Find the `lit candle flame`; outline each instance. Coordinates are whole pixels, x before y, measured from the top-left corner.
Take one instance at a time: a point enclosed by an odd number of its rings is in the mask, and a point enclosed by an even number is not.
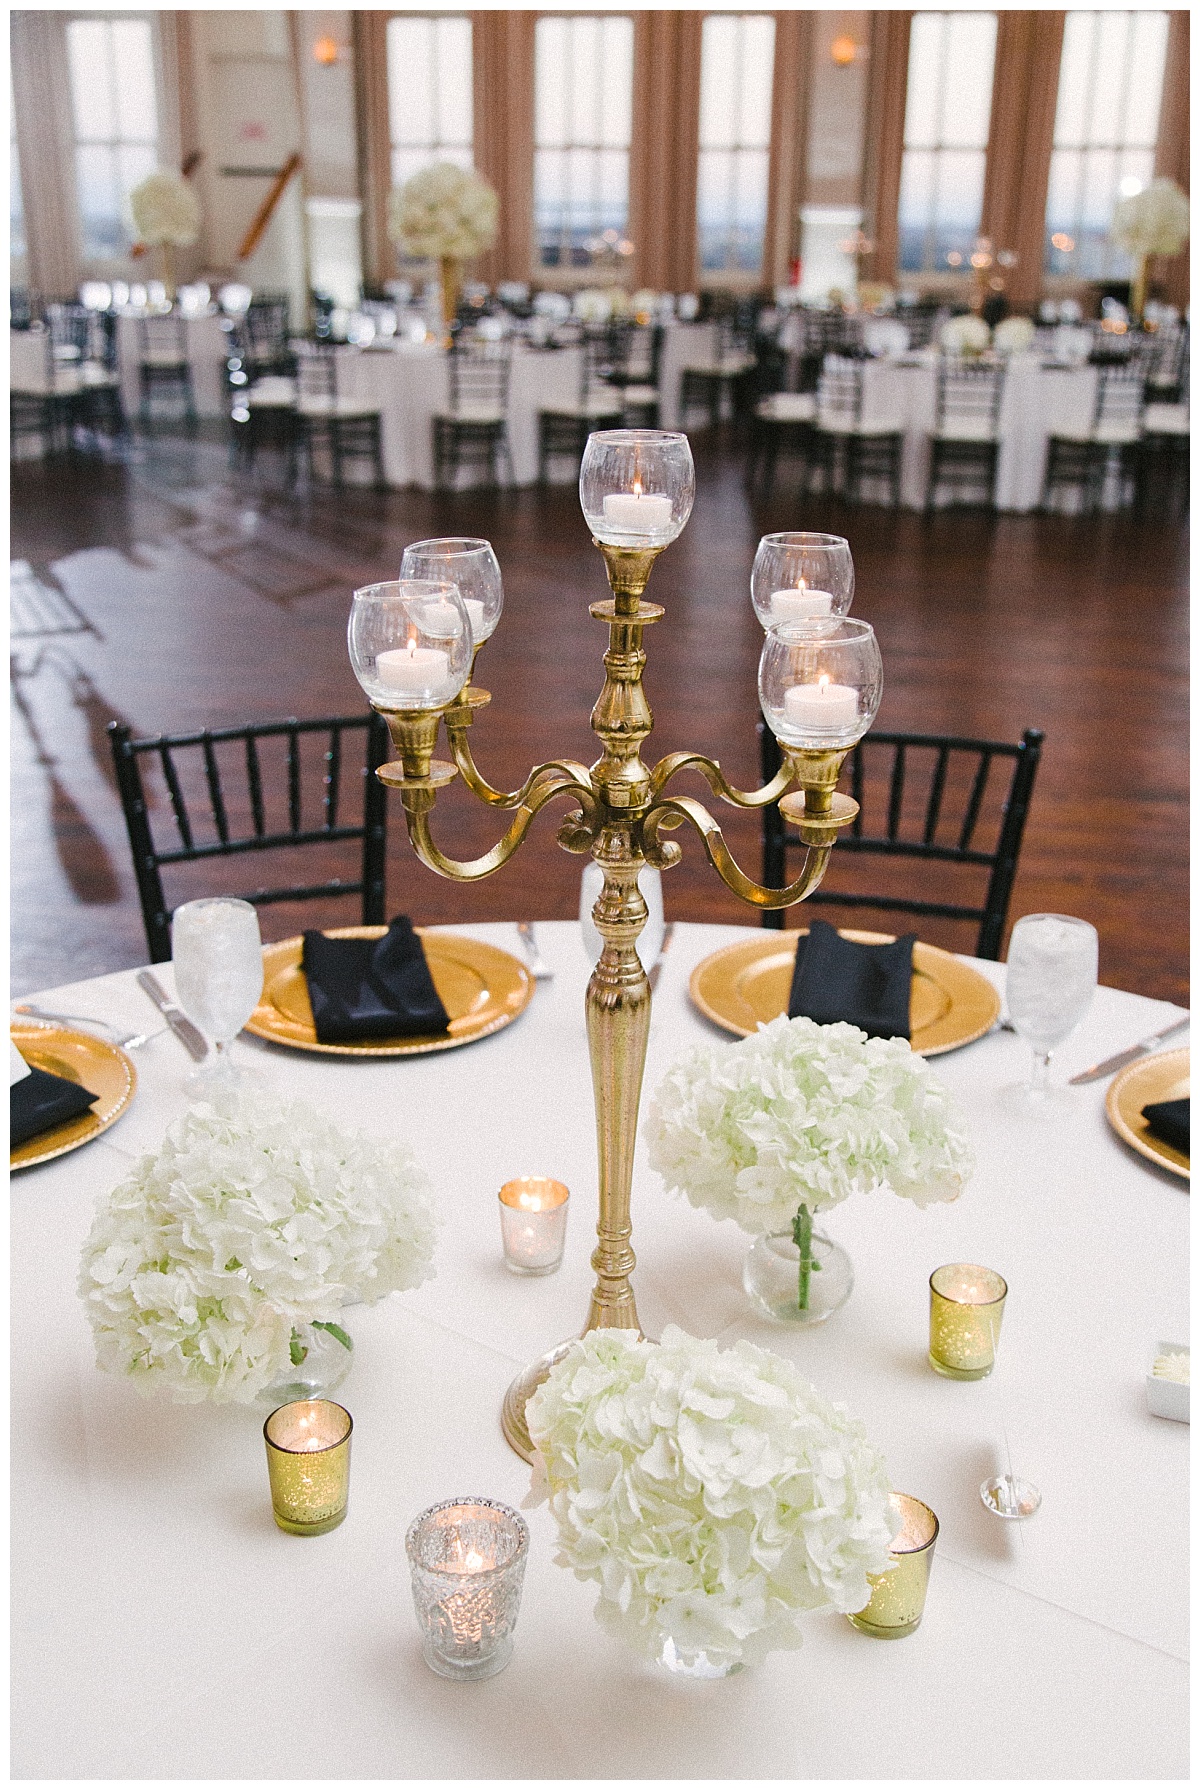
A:
[[[803,575],[801,575],[798,580],[798,589],[801,594],[805,593],[807,589],[806,581]]]
[[[823,693],[828,687],[831,681],[829,674],[821,674],[818,680],[818,690]]]
[[[485,1568],[487,1563],[482,1555],[472,1549],[467,1552],[464,1564],[466,1571],[477,1572]]]
[[[633,483],[633,495],[640,498],[643,493],[642,483],[639,476],[635,475]]]

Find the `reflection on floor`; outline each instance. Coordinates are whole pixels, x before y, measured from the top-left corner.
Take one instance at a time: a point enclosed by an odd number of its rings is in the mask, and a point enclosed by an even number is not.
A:
[[[506,614],[479,667],[495,701],[476,724],[476,751],[493,782],[519,784],[531,758],[596,756],[586,720],[600,684],[603,637],[586,608],[605,588],[572,488],[454,495],[319,491],[294,497],[234,478],[216,441],[140,440],[123,461],[14,465],[13,574],[13,990],[20,993],[145,960],[145,943],[104,727],[118,717],[142,733],[359,711],[362,702],[345,657],[345,617],[354,586],[396,574],[405,543],[431,534],[468,533],[492,538],[506,574]],[[854,612],[875,622],[885,657],[886,688],[879,726],[1016,739],[1026,725],[1048,734],[1012,910],[1077,912],[1100,926],[1103,981],[1186,1000],[1186,532],[1174,523],[946,514],[931,519],[795,496],[781,479],[769,505],[749,504],[735,454],[700,450],[697,506],[686,533],[657,565],[651,594],[668,612],[648,640],[647,686],[657,725],[648,758],[685,746],[710,751],[743,786],[755,781],[755,670],[762,637],[748,602],[748,575],[758,534],[780,527],[825,527],[851,538],[859,577]],[[513,864],[482,888],[445,885],[416,864],[392,801],[388,911],[409,910],[418,921],[574,916],[581,865],[555,845],[553,820],[543,817]],[[665,887],[669,916],[752,922],[689,843]],[[455,856],[473,856],[494,842],[496,820],[456,788],[439,801],[438,836]],[[282,907],[263,914],[268,937],[356,918],[352,901],[314,915]],[[754,817],[725,811],[729,844],[748,871],[758,872],[760,839]],[[973,930],[947,921],[922,928],[930,941],[969,950]],[[255,875],[225,864],[207,870],[206,891],[251,886]],[[172,902],[200,888],[167,886]]]

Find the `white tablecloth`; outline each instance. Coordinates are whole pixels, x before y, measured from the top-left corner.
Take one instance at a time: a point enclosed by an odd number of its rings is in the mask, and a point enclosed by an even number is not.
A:
[[[384,470],[388,485],[434,487],[432,434],[434,413],[448,408],[450,393],[447,355],[435,344],[398,343],[388,348],[361,349],[349,346],[338,350],[339,396],[380,407]],[[573,404],[580,396],[583,348],[538,349],[517,341],[513,348],[507,411],[507,435],[512,465],[512,482],[518,486],[534,484],[538,477],[538,410]]]
[[[223,374],[223,365],[229,354],[229,336],[221,327],[221,318],[215,313],[184,317],[186,352],[191,369],[194,401],[198,415],[205,417],[228,417],[229,405]],[[136,417],[140,404],[139,364],[142,350],[140,319],[132,312],[117,316],[116,341],[123,404],[128,417]]]
[[[270,1519],[260,1410],[151,1404],[96,1369],[74,1282],[93,1203],[183,1108],[184,1051],[168,1033],[138,1052],[139,1095],[120,1124],[90,1147],[16,1178],[12,1191],[13,1775],[18,1777],[443,1778],[1167,1778],[1187,1775],[1187,1427],[1149,1416],[1142,1381],[1157,1341],[1188,1341],[1187,1187],[1127,1152],[1103,1121],[1104,1082],[1072,1090],[1065,1119],[1036,1129],[1014,1122],[996,1095],[1027,1068],[1023,1041],[1002,1032],[938,1061],[937,1072],[967,1107],[978,1155],[978,1173],[958,1203],[924,1212],[888,1194],[854,1199],[827,1219],[857,1270],[851,1301],[820,1330],[796,1334],[755,1319],[740,1286],[743,1235],[666,1195],[638,1152],[633,1205],[638,1305],[648,1333],[674,1321],[703,1336],[746,1337],[789,1356],[866,1421],[898,1487],[927,1499],[942,1520],[924,1624],[900,1646],[878,1645],[831,1613],[809,1618],[805,1648],[718,1684],[681,1683],[631,1657],[592,1621],[595,1591],[552,1564],[552,1525],[544,1508],[530,1512],[531,1552],[513,1662],[494,1681],[447,1685],[422,1664],[402,1542],[410,1517],[441,1497],[481,1493],[520,1503],[529,1473],[500,1437],[499,1401],[516,1368],[578,1327],[586,1313],[595,1209],[594,1130],[581,1005],[587,968],[575,925],[539,926],[539,944],[556,971],[514,1026],[468,1050],[372,1065],[288,1053],[248,1041],[234,1048],[348,1123],[407,1137],[432,1172],[445,1221],[434,1282],[348,1316],[357,1358],[340,1396],[356,1419],[349,1518],[332,1535],[308,1542],[281,1534]],[[954,1259],[992,1264],[1011,1286],[994,1377],[973,1385],[942,1381],[926,1365],[928,1273]],[[520,1173],[553,1174],[573,1188],[566,1260],[557,1276],[520,1281],[501,1266],[495,1190]],[[717,1035],[687,1003],[690,969],[744,929],[682,925],[663,968],[651,1033],[647,1088],[687,1044]],[[1061,1077],[1167,1023],[1169,1005],[1104,988],[1055,1067]],[[130,971],[54,992],[57,1007],[141,1026],[154,1017]],[[977,1486],[1007,1459],[1044,1494],[1035,1519],[1009,1528],[983,1511]],[[512,925],[464,928],[517,952]]]

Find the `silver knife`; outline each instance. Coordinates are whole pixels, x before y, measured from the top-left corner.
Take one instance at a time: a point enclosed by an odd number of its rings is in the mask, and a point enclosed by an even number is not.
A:
[[[1110,1075],[1151,1051],[1162,1042],[1190,1024],[1190,1013],[1148,1038],[1070,1078],[1069,1086],[1086,1083],[1106,1075]]]
[[[663,965],[663,961],[672,941],[675,926],[675,922],[668,922],[664,928],[663,936],[658,955],[648,974],[648,982],[652,992],[656,989]]]
[[[195,1026],[169,998],[164,988],[150,970],[143,969],[137,972],[136,979],[139,985],[163,1015],[168,1025],[196,1061],[202,1061],[208,1054],[208,1045],[201,1033]]]

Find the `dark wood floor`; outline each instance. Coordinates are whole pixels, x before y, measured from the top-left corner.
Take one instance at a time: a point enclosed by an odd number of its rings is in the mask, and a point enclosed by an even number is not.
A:
[[[362,700],[347,663],[344,626],[352,587],[397,572],[404,543],[430,534],[467,533],[490,536],[505,568],[506,613],[478,668],[495,701],[475,727],[476,754],[494,782],[516,783],[535,756],[596,756],[586,719],[600,684],[604,635],[586,609],[606,588],[572,487],[498,495],[353,492],[286,499],[274,484],[234,482],[219,444],[165,439],[138,446],[128,463],[24,464],[13,468],[12,558],[27,561],[41,585],[67,593],[94,629],[46,645],[14,640],[12,984],[17,993],[144,961],[145,945],[103,727],[115,715],[145,732],[359,709]],[[826,527],[849,536],[857,565],[856,613],[876,624],[887,675],[879,726],[1015,738],[1033,724],[1048,736],[1010,916],[1047,909],[1085,916],[1100,929],[1102,981],[1165,997],[1187,1000],[1187,537],[1178,523],[947,514],[932,518],[795,497],[781,478],[767,506],[747,502],[737,452],[699,450],[697,507],[682,539],[659,561],[650,592],[668,616],[649,636],[647,687],[656,717],[653,756],[681,746],[713,752],[737,781],[755,779],[756,665],[762,637],[748,600],[748,576],[758,535],[777,527]],[[435,879],[411,856],[396,807],[389,850],[389,911],[408,910],[417,921],[573,916],[581,864],[556,847],[552,818],[543,816],[517,859],[484,887],[458,888]],[[745,921],[749,912],[716,881],[692,837],[665,887],[669,916]],[[439,802],[438,831],[447,851],[468,857],[490,845],[497,823],[455,788]],[[758,872],[757,823],[734,814],[726,834],[742,863]],[[315,918],[283,907],[264,913],[264,933],[282,937]],[[969,950],[972,929],[945,922],[922,928],[931,941]],[[209,891],[255,881],[240,865],[209,882]],[[348,907],[321,915],[330,924],[354,918]]]

